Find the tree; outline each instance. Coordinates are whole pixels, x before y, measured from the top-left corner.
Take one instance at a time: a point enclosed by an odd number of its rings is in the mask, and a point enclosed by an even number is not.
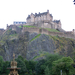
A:
[[[3,71],[3,62],[4,64],[3,58],[4,57],[0,56],[0,75]]]
[[[57,60],[53,62],[53,69],[52,67],[53,73],[55,75],[60,75],[60,70],[62,70],[64,75],[72,75],[73,73],[73,69],[72,65],[73,61],[70,57],[64,57],[62,58]]]
[[[6,68],[10,67],[10,62],[6,61],[3,63],[3,74],[8,74],[9,72],[10,71]]]
[[[50,72],[48,66],[47,66],[45,70],[45,75],[50,75]]]
[[[58,54],[48,54],[46,58],[45,66],[46,65],[47,65],[50,71],[50,74],[52,74],[52,63],[57,60],[62,58],[62,56]]]
[[[46,57],[46,59],[43,59],[37,62],[39,63],[36,64],[36,68],[35,66],[37,74],[42,75],[45,73],[46,72],[44,72],[47,67],[48,66],[50,74],[52,74],[52,62],[57,60],[61,58],[63,56],[61,56],[57,54],[47,54]]]
[[[41,59],[43,60],[39,60],[35,67],[35,72],[36,70],[37,75],[44,75],[44,71],[46,67],[47,66],[43,64],[46,62],[45,59]]]
[[[26,65],[27,72],[30,74],[31,72],[34,73],[35,73],[35,66],[37,62],[31,60],[27,61],[26,58],[24,61]]]
[[[25,74],[26,70],[27,72],[26,66],[24,62],[22,57],[20,56],[18,56],[18,58],[16,60],[18,64],[16,65],[22,69],[19,70],[19,74]]]

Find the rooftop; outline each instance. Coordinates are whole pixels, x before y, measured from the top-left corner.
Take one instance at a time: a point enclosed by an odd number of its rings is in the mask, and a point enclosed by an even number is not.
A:
[[[35,13],[36,14],[30,13],[34,15],[34,17],[38,17],[42,15],[46,15],[50,12],[49,11],[48,9],[47,12],[39,13],[41,12],[37,13],[39,14]],[[29,14],[27,18],[27,19],[31,18]],[[52,17],[53,17],[51,13],[50,15]]]

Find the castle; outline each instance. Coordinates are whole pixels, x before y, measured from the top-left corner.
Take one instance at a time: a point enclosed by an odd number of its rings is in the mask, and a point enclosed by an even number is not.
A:
[[[30,16],[29,14],[26,20],[28,21],[26,22],[15,22],[17,21],[13,22],[13,24],[9,26],[7,24],[7,29],[5,30],[0,29],[0,34],[2,34],[6,32],[6,31],[10,29],[16,31],[18,33],[22,33],[26,31],[30,32],[31,33],[35,32],[36,33],[41,34],[45,34],[55,36],[59,35],[57,36],[62,37],[75,39],[75,32],[74,28],[73,31],[66,31],[62,29],[61,25],[61,21],[59,20],[53,20],[53,16],[49,13],[49,10],[46,11],[48,12],[38,13],[40,14],[34,13],[36,14],[31,13]],[[59,31],[61,32],[51,32],[47,30],[46,29],[46,28],[55,29]],[[32,27],[34,28],[32,28],[22,27],[25,25],[34,26],[37,28]]]
[[[27,25],[32,25],[43,28],[48,28],[57,29],[61,29],[61,21],[59,20],[53,20],[53,18],[52,14],[49,13],[49,10],[47,10],[47,12],[40,13],[40,11],[37,15],[37,13],[34,14],[32,13],[29,15],[28,16],[26,20],[27,20]]]

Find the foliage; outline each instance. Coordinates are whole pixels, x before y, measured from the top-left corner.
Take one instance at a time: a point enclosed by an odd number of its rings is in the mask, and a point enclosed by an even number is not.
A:
[[[33,74],[35,73],[35,66],[37,62],[33,61],[32,60],[28,61],[25,59],[24,61],[26,65],[27,72],[30,74],[34,73]]]
[[[18,57],[16,60],[18,64],[16,65],[20,68],[22,69],[19,70],[19,74],[24,74],[25,73],[27,69],[26,70],[26,66],[23,60],[23,57],[19,56]]]
[[[3,71],[3,62],[4,64],[3,58],[4,57],[0,56],[0,73],[4,72]]]
[[[41,59],[43,60],[39,60],[35,67],[35,72],[36,70],[37,75],[43,75],[44,74],[44,70],[46,66],[46,65],[43,64],[46,62],[45,59]]]
[[[34,27],[35,29],[35,26],[23,25],[23,27],[33,28]]]
[[[61,58],[63,57],[57,54],[47,54],[46,57],[46,59],[43,59],[39,61],[38,62],[36,65],[35,69],[37,74],[41,75],[46,74],[47,74],[46,71],[49,70],[49,74],[52,74],[52,62]],[[49,69],[46,69],[47,68]]]
[[[49,31],[54,32],[59,32],[59,31],[55,29],[45,28],[46,29]]]
[[[6,61],[3,63],[3,74],[7,74],[8,75],[9,74],[9,70],[6,68],[10,67],[10,62]]]
[[[51,36],[49,35],[50,38],[54,40],[54,43],[56,47],[56,50],[53,52],[57,53],[61,53],[59,54],[66,56],[71,56],[73,58],[72,56],[75,54],[72,52],[75,52],[74,50],[75,46],[75,40],[68,38],[61,37],[57,36]]]
[[[73,61],[70,57],[64,57],[62,58],[57,60],[53,62],[53,74],[56,75],[60,75],[60,70],[64,71],[63,72],[63,75],[72,75],[73,73],[73,69],[72,65]]]
[[[0,37],[0,44],[4,44],[6,41],[7,40],[11,39],[13,37],[17,37],[18,35],[16,31],[12,31],[10,28],[9,30],[5,30],[7,31],[1,36]]]
[[[45,75],[50,75],[50,72],[48,66],[45,68]]]
[[[21,28],[21,26],[17,26],[20,28]]]
[[[46,59],[45,65],[47,65],[50,71],[50,74],[52,74],[52,65],[53,61],[55,61],[62,58],[62,56],[58,54],[47,54]]]
[[[25,25],[22,26],[24,27],[31,28],[35,28],[35,26]],[[18,27],[21,28],[21,26]]]
[[[39,38],[41,34],[39,34],[36,36],[31,40],[30,41],[30,42],[36,39],[37,38]]]
[[[18,56],[18,58],[16,60],[18,64],[17,64],[19,68],[22,68],[18,71],[19,73],[19,75],[60,75],[60,70],[62,70],[62,75],[70,75],[74,74],[74,70],[75,71],[72,65],[73,61],[72,58],[68,57],[64,57],[57,54],[47,54],[45,59],[42,59],[38,61],[34,61],[30,60],[29,61],[25,59],[21,56]],[[9,70],[7,70],[7,67],[10,67],[9,63],[10,65],[10,62],[6,61],[4,62],[2,57],[0,55],[0,75],[8,75],[9,74]]]
[[[46,55],[46,53],[40,53],[40,55],[39,56],[35,56],[32,60],[34,60],[38,58],[42,57]]]

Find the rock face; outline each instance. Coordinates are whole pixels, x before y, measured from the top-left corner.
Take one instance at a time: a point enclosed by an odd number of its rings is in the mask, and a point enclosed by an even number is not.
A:
[[[39,37],[30,42],[29,43],[27,53],[27,59],[34,59],[34,57],[39,56],[42,54],[46,53],[46,52],[50,53],[54,53],[55,47],[54,41],[50,38],[48,38],[50,37],[43,34],[42,33]],[[34,34],[35,36],[35,33]]]
[[[61,38],[57,36],[53,36],[42,34],[32,33],[26,32],[22,34],[18,34],[14,31],[10,30],[11,31],[8,31],[4,34],[1,36],[0,37],[0,55],[3,56],[3,57],[5,61],[9,61],[12,60],[13,51],[16,55],[16,58],[20,55],[27,59],[28,60],[39,60],[46,57],[44,56],[49,53],[57,53],[61,54],[65,56],[72,56],[70,57],[74,56],[75,50],[75,40],[71,39]]]

